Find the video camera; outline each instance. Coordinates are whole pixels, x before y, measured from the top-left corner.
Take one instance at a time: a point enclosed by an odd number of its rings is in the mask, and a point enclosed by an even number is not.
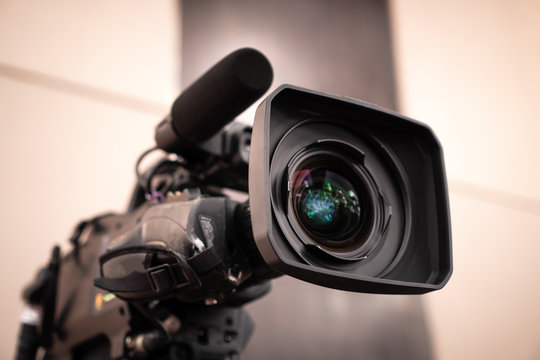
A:
[[[280,86],[258,106],[253,127],[235,123],[225,126],[269,89],[273,76],[271,65],[259,51],[247,48],[229,54],[189,87],[176,100],[169,115],[156,127],[156,147],[144,153],[136,164],[137,182],[126,214],[105,214],[79,223],[70,241],[73,249],[63,257],[56,246],[50,261],[24,293],[25,302],[17,359],[34,359],[40,347],[46,359],[238,359],[253,330],[253,323],[241,306],[268,293],[271,279],[286,274],[318,285],[349,291],[388,294],[421,294],[444,287],[452,272],[450,226],[446,183],[441,145],[427,126],[367,103],[287,85]],[[144,172],[139,171],[147,155],[160,149],[165,153]]]

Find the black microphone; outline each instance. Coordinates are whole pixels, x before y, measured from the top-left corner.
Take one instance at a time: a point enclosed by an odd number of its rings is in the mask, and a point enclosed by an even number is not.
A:
[[[231,121],[265,93],[270,86],[273,78],[272,68],[267,58],[257,50],[249,48],[242,48],[231,53],[216,64],[192,84],[175,100],[170,113],[157,127],[155,137],[157,147],[169,152],[180,153],[191,144],[201,143],[218,133],[225,125]]]

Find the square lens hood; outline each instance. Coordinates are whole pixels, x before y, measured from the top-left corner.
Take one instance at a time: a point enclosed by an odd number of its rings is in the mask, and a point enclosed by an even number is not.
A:
[[[419,294],[443,288],[452,271],[451,233],[447,189],[442,150],[437,138],[427,126],[395,113],[361,101],[325,94],[288,85],[282,85],[265,99],[258,107],[254,121],[249,164],[249,196],[253,234],[257,248],[266,263],[274,270],[318,285],[349,291],[391,294]]]

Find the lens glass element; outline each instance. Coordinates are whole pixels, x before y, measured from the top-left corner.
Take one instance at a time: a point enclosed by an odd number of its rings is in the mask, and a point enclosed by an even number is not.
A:
[[[299,169],[293,175],[290,191],[291,201],[296,218],[306,233],[314,240],[333,247],[340,247],[348,245],[340,243],[348,239],[358,230],[361,223],[362,210],[357,191],[350,181],[336,171],[321,167],[312,169]]]

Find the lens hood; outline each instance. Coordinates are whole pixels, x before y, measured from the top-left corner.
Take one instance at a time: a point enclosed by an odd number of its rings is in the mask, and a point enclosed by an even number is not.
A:
[[[445,173],[441,146],[432,131],[421,123],[368,103],[321,93],[284,84],[272,93],[257,109],[253,130],[249,168],[249,195],[254,238],[258,250],[267,264],[278,272],[320,285],[344,290],[374,293],[404,293],[417,294],[439,289],[447,283],[452,271],[450,221]]]

